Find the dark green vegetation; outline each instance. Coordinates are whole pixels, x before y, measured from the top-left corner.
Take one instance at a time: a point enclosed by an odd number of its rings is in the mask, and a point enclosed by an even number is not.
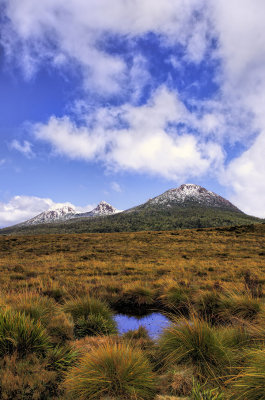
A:
[[[87,218],[79,218],[62,222],[35,225],[31,226],[21,226],[19,225],[2,229],[0,233],[5,234],[17,233],[18,234],[35,234],[60,233],[119,232],[154,231],[159,231],[181,229],[188,229],[238,225],[250,224],[262,221],[258,218],[253,217],[236,210],[235,211],[220,208],[200,207],[188,202],[185,207],[176,205],[170,207],[152,206],[153,207],[140,206],[130,212],[127,211],[119,214],[101,217]]]
[[[265,342],[265,223],[245,226],[158,232],[80,234],[14,235],[0,237],[0,398],[4,400],[61,400],[65,399],[136,400],[144,399],[167,400],[265,400],[265,366],[264,362]],[[116,312],[143,314],[155,310],[166,313],[173,322],[157,341],[152,341],[144,327],[118,336],[114,317]]]

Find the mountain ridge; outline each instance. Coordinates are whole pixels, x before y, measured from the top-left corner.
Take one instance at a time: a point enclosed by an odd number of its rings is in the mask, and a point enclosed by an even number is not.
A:
[[[95,208],[88,212],[83,213],[79,213],[74,206],[66,204],[57,204],[53,206],[47,210],[28,220],[17,225],[25,226],[34,225],[45,223],[51,223],[60,221],[64,221],[75,218],[90,217],[109,215],[111,215],[122,211],[118,210],[105,201],[101,201]]]
[[[177,188],[169,190],[155,197],[140,205],[124,211],[119,211],[105,202],[101,202],[94,210],[86,213],[76,213],[73,218],[67,218],[60,222],[36,224],[31,226],[16,226],[5,228],[0,231],[1,234],[18,233],[69,233],[102,232],[141,231],[147,230],[151,231],[199,228],[219,227],[226,226],[250,224],[258,222],[263,222],[264,220],[245,214],[234,205],[227,200],[217,194],[206,189],[198,185],[190,184],[183,184]],[[102,208],[108,211],[108,207],[113,208],[110,214],[99,213]]]

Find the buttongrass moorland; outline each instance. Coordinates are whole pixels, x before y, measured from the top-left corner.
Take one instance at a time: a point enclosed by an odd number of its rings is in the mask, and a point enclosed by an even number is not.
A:
[[[203,399],[218,400],[222,399],[261,400],[265,398],[265,223],[248,226],[163,232],[116,233],[94,234],[50,234],[30,236],[0,235],[0,398],[5,400],[40,399],[150,400]],[[141,317],[153,312],[161,312],[169,318],[171,323],[156,340],[150,338],[144,327],[119,335],[114,316],[119,313]]]

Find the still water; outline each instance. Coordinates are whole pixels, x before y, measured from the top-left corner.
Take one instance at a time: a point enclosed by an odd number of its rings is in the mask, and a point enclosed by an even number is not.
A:
[[[128,316],[121,314],[119,314],[114,317],[117,324],[119,333],[121,334],[125,333],[129,330],[135,330],[142,326],[146,328],[149,334],[152,339],[157,339],[162,332],[164,328],[168,327],[170,324],[170,320],[161,313],[153,313],[143,317],[136,317]]]

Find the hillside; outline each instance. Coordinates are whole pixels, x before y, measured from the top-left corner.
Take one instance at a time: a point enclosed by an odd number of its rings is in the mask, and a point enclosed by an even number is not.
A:
[[[225,210],[206,209],[202,207],[190,207],[186,208],[174,207],[164,210],[165,209],[156,210],[152,209],[148,210],[142,209],[128,213],[124,212],[119,214],[103,217],[75,219],[62,222],[35,225],[33,226],[16,226],[5,228],[0,230],[0,234],[34,234],[57,233],[116,232],[154,231],[179,229],[217,227],[249,224],[262,221],[260,219],[238,212],[233,212]]]
[[[71,215],[71,218],[44,223],[32,224],[25,223],[0,230],[0,234],[11,234],[15,233],[22,234],[68,233],[111,232],[159,231],[179,229],[187,229],[217,227],[250,224],[263,221],[260,219],[245,214],[227,200],[220,196],[202,187],[192,184],[185,184],[178,188],[169,190],[162,194],[138,206],[122,212],[119,212],[111,206],[111,213],[107,210],[103,213],[100,207],[99,212]]]

